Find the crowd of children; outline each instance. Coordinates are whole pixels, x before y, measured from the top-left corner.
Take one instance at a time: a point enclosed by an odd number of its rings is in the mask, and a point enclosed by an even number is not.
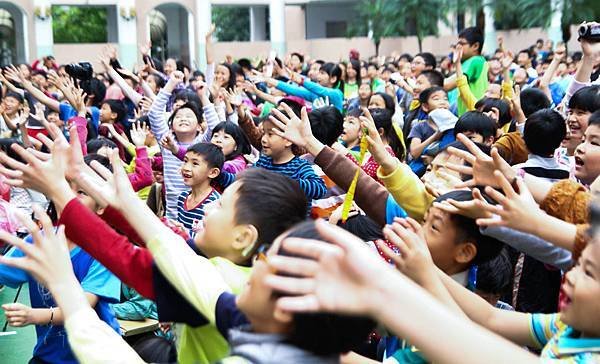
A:
[[[0,285],[16,288],[27,283],[31,307],[17,302],[1,306],[9,326],[35,325],[37,340],[29,363],[365,363],[600,362],[600,205],[593,203],[600,186],[600,43],[581,36],[580,49],[567,51],[565,45],[540,42],[517,53],[500,46],[490,58],[482,55],[484,36],[477,27],[462,30],[449,55],[438,60],[432,53],[363,59],[352,49],[346,62],[328,62],[297,53],[261,60],[238,59],[217,64],[212,53],[212,29],[206,36],[207,68],[198,71],[175,59],[157,60],[142,46],[143,65],[132,71],[121,68],[116,50],[108,45],[99,55],[100,70],[87,63],[58,65],[51,56],[34,64],[11,65],[0,72],[2,99],[0,110]],[[133,340],[123,340],[117,320],[141,320],[158,319],[161,329]],[[600,29],[598,22],[582,25]]]

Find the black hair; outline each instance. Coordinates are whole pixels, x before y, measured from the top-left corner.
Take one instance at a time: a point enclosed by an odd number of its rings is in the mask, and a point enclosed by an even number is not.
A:
[[[297,52],[292,52],[294,53],[291,53],[290,57],[294,56],[298,57],[298,58],[302,64],[303,62],[304,64],[304,56],[301,54]]]
[[[213,128],[212,135],[214,135],[218,132],[222,130],[233,138],[236,144],[236,148],[230,155],[226,156],[226,160],[230,160],[242,155],[251,153],[251,147],[250,142],[247,136],[241,128],[236,124],[229,121],[225,121],[218,124]]]
[[[370,67],[375,67],[377,69],[380,67],[374,62],[368,62],[367,64],[367,68]]]
[[[589,116],[588,123],[588,127],[593,125],[596,126],[600,126],[600,109],[595,111]]]
[[[419,102],[423,105],[428,103],[429,99],[433,94],[437,92],[442,91],[446,92],[443,87],[439,86],[432,86],[422,91],[419,95]]]
[[[185,72],[183,71],[187,68],[188,72],[190,69],[190,68],[187,64],[182,61],[184,60],[176,60],[176,68],[178,71]]]
[[[193,102],[197,105],[201,105],[201,101],[197,93],[192,90],[188,89],[180,89],[173,93],[175,94],[174,95],[173,102],[176,102],[180,100],[184,101],[184,103]]]
[[[407,60],[408,62],[412,62],[413,58],[410,54],[407,53],[403,53],[405,54],[400,55],[398,59],[398,60],[402,60],[403,58]]]
[[[106,94],[106,85],[100,80],[96,78],[93,78],[88,80],[82,80],[79,85],[82,90],[87,94],[88,98],[92,98],[92,106],[100,107],[102,103],[105,98]]]
[[[20,94],[12,91],[8,91],[4,97],[4,98],[11,97],[15,99],[21,104],[25,103],[24,102],[24,98],[23,95]]]
[[[283,98],[278,102],[277,106],[279,106],[279,104],[283,103],[290,107],[296,116],[300,117],[301,116],[301,112],[303,105],[302,105],[293,99],[289,98]]]
[[[200,76],[201,77],[203,78],[201,79],[205,79],[205,76],[203,72],[199,70],[194,70],[192,74],[192,78],[195,78]]]
[[[480,230],[474,219],[457,214],[450,214],[450,220],[452,221],[457,232],[456,244],[468,242],[472,242],[476,246],[477,250],[476,256],[469,264],[482,264],[495,258],[503,248],[504,244],[497,239],[481,234]],[[473,198],[471,190],[455,190],[447,193],[437,198],[434,202],[442,202],[449,199],[457,201],[471,201]],[[489,197],[482,193],[483,196],[488,202],[493,203]]]
[[[427,52],[423,52],[418,54],[414,57],[420,56],[424,61],[426,67],[432,67],[432,69],[435,69],[437,62],[435,56],[431,53]]]
[[[476,27],[469,27],[464,29],[459,33],[458,38],[462,38],[466,40],[470,45],[477,43],[479,43],[478,53],[481,54],[483,48],[484,42],[484,37],[480,29]]]
[[[187,149],[186,153],[193,153],[198,155],[202,157],[207,164],[209,168],[217,168],[221,170],[225,161],[225,157],[220,147],[217,146],[211,143],[197,143],[192,145]]]
[[[250,60],[246,58],[242,58],[237,61],[237,62],[239,66],[243,69],[245,68],[246,69],[252,70],[253,68],[252,64]]]
[[[114,149],[118,148],[116,144],[111,140],[107,138],[103,137],[98,137],[87,142],[87,148],[88,154],[92,154],[97,153],[100,149],[104,147],[108,147],[112,149]]]
[[[479,134],[484,138],[484,140],[490,137],[495,137],[497,130],[497,126],[495,121],[487,115],[478,111],[468,111],[459,118],[454,128],[454,135],[456,136],[460,133],[471,132]]]
[[[452,147],[463,151],[470,152],[467,146],[461,142],[457,140],[453,142],[444,146],[439,152],[440,153],[445,151],[449,148]],[[485,155],[491,155],[491,147],[487,145],[481,143],[473,142]],[[472,176],[460,173],[460,177],[462,181],[466,181],[472,178]],[[464,165],[471,166],[470,162],[464,161]],[[479,189],[484,190],[484,186]]]
[[[96,161],[109,170],[112,171],[112,165],[107,157],[106,157],[95,152],[93,153],[89,153],[84,156],[84,163],[89,166],[91,166],[91,161]]]
[[[338,137],[343,131],[343,123],[344,119],[342,114],[335,106],[328,106],[312,110],[308,115],[312,131],[315,138],[324,144],[330,146],[337,141]]]
[[[387,109],[374,109],[369,109],[375,123],[377,130],[383,129],[383,134],[387,140],[388,143],[395,155],[399,160],[404,160],[406,155],[406,151],[404,146],[397,133],[392,123],[393,112]]]
[[[550,157],[560,145],[567,133],[565,120],[559,112],[551,109],[545,109],[535,112],[526,119],[523,135],[524,140],[528,150],[533,154],[544,157]]]
[[[532,55],[530,49],[523,49],[519,51],[517,55],[522,53],[526,53],[529,59],[533,58],[532,57]]]
[[[293,329],[287,335],[287,340],[290,344],[318,355],[324,356],[344,353],[353,350],[364,342],[375,327],[376,323],[372,319],[364,317],[327,313],[294,313],[293,318]],[[286,236],[288,237],[321,240],[323,244],[327,244],[317,229],[314,221],[310,220],[296,225],[289,230]],[[298,255],[287,252],[284,248],[280,248],[278,255],[299,257]],[[273,296],[280,297],[286,295],[275,291]],[[312,258],[302,257],[308,259]]]
[[[255,248],[263,250],[269,247],[277,237],[295,224],[304,220],[307,215],[308,201],[298,182],[282,174],[260,168],[250,168],[236,174],[236,183],[240,183],[236,193],[237,197],[234,221],[238,224],[249,224],[254,226],[258,233],[258,241]]]
[[[361,76],[361,66],[359,61],[353,59],[348,62],[348,63],[356,72],[356,84],[360,87],[362,81]],[[347,70],[346,72],[346,82],[348,81]]]
[[[600,109],[600,85],[593,85],[584,87],[575,92],[569,101],[568,108],[572,110],[577,109],[586,112],[592,113]]]
[[[376,93],[372,93],[369,99],[369,103],[374,96],[378,96],[382,98],[384,100],[385,108],[393,113],[395,113],[395,102],[393,98],[391,96],[384,92],[378,92]]]
[[[166,82],[161,76],[154,74],[150,74],[149,77],[153,77],[153,78],[158,89],[162,89],[166,84]]]
[[[498,255],[494,258],[485,263],[478,265],[477,272],[476,289],[485,293],[499,295],[504,294],[510,285],[513,271],[511,263],[506,249],[502,249]]]
[[[348,217],[345,223],[341,222],[342,221],[338,222],[338,225],[351,233],[355,235],[364,241],[373,241],[379,239],[384,239],[382,228],[374,221],[369,217],[365,215],[358,214],[354,216]]]
[[[524,114],[527,119],[530,115],[539,110],[549,108],[551,104],[551,101],[545,93],[539,89],[535,88],[528,88],[520,92],[520,100],[521,106]]]
[[[151,363],[173,363],[177,361],[177,352],[176,347],[173,342],[170,341],[163,337],[160,337],[152,334],[144,337],[135,342],[132,346],[133,350],[141,357],[144,362]]]
[[[115,121],[121,123],[125,122],[124,121],[127,116],[127,108],[123,102],[123,101],[116,99],[107,99],[102,102],[102,105],[107,104],[111,110],[111,113],[115,113],[118,115],[117,116]]]
[[[226,63],[222,63],[219,65],[225,67],[228,69],[229,73],[229,79],[226,85],[220,86],[228,90],[233,89],[235,89],[234,88],[236,84],[236,71],[232,65]]]
[[[485,97],[477,101],[475,105],[475,109],[482,112],[488,112],[495,108],[499,110],[499,115],[498,126],[500,127],[512,121],[512,117],[510,113],[510,106],[508,102],[502,99],[498,99]]]
[[[442,87],[444,83],[444,77],[442,73],[438,71],[434,70],[425,70],[421,72],[420,76],[423,76],[427,78],[431,85],[432,86],[438,86]]]
[[[321,66],[325,64],[325,61],[320,59],[316,60],[312,63],[316,63],[321,65]]]
[[[188,102],[184,104],[172,112],[171,116],[169,117],[168,122],[169,126],[171,127],[174,119],[179,111],[186,108],[192,110],[192,111],[195,115],[197,119],[198,124],[202,123],[203,117],[202,109],[197,106],[199,105],[192,101],[188,101]]]
[[[337,78],[337,82],[333,86],[333,88],[336,88],[343,91],[344,85],[344,81],[342,78],[342,71],[338,64],[330,62],[323,64],[320,69],[320,71],[326,72],[329,76],[330,77],[335,77]]]

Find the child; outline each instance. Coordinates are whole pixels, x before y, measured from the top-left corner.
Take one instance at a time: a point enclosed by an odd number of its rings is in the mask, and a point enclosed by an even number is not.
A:
[[[454,135],[464,134],[475,143],[483,144],[491,147],[495,139],[497,131],[496,122],[490,118],[490,117],[483,113],[475,111],[468,111],[459,118],[454,128]]]
[[[359,148],[360,138],[362,134],[361,131],[361,124],[359,118],[362,114],[362,112],[359,108],[358,110],[352,112],[348,112],[344,120],[343,127],[343,131],[340,137],[341,142],[343,142],[344,147],[348,149],[348,152],[357,158],[359,154]]]
[[[224,162],[224,157],[223,153],[219,147],[213,144],[207,143],[198,143],[189,147],[185,155],[181,169],[181,172],[185,186],[190,186],[191,190],[182,192],[178,198],[177,208],[178,212],[177,221],[181,223],[187,230],[192,239],[200,228],[205,216],[205,209],[207,205],[220,198],[220,194],[211,186],[211,182],[219,175]]]
[[[409,105],[405,109],[405,113],[406,115],[402,129],[405,140],[405,144],[409,145],[408,135],[410,134],[413,124],[427,119],[427,113],[422,110],[420,102],[420,95],[422,91],[435,86],[442,87],[444,83],[444,77],[440,72],[433,70],[425,70],[416,78],[416,83],[413,89],[413,96]]]
[[[551,182],[569,178],[569,170],[559,165],[554,156],[556,150],[561,144],[565,137],[567,132],[565,122],[562,116],[556,111],[549,109],[543,109],[532,114],[528,117],[525,126],[523,137],[529,153],[529,157],[525,163],[514,165],[514,168],[521,168],[527,173],[547,180]]]
[[[598,148],[600,137],[600,109],[589,116],[586,121],[587,125],[583,142],[575,149],[575,176],[583,185],[591,185],[598,176],[600,176],[600,153],[600,148]]]
[[[426,147],[441,137],[441,133],[437,132],[432,125],[431,121],[415,124],[412,128],[408,137],[410,147],[409,147],[411,159],[418,159]],[[427,89],[420,93],[419,99],[423,112],[428,113],[439,108],[449,109],[448,97],[443,88],[438,86],[434,86]]]
[[[98,130],[98,134],[111,140],[116,144],[121,158],[125,160],[125,149],[110,132],[110,130],[105,124],[110,124],[118,134],[123,134],[125,130],[125,126],[124,125],[127,114],[127,110],[125,105],[122,101],[113,99],[108,99],[103,101],[100,110],[100,117],[99,115],[100,125]]]

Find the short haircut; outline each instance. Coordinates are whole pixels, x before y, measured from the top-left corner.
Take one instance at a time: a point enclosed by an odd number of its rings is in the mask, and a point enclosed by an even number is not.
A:
[[[335,106],[328,106],[315,109],[308,114],[312,132],[316,139],[328,146],[330,146],[337,141],[338,137],[343,131],[343,123],[344,119],[342,114]]]
[[[506,249],[502,249],[500,253],[494,258],[485,263],[479,265],[477,271],[476,289],[485,293],[499,295],[504,294],[510,286],[513,270],[511,262]]]
[[[88,154],[84,156],[84,163],[89,166],[91,166],[92,161],[96,161],[109,170],[112,171],[112,165],[107,157],[101,155],[94,152],[95,153],[88,153]]]
[[[600,109],[598,110],[597,110],[591,114],[588,120],[588,127],[593,125],[596,126],[600,127]]]
[[[164,87],[166,83],[166,81],[161,76],[154,74],[148,75],[154,79],[156,86],[160,89]]]
[[[551,101],[545,93],[539,89],[535,88],[528,88],[520,92],[520,100],[521,106],[524,114],[527,119],[530,115],[539,110],[549,108],[551,104]]]
[[[180,100],[185,102],[183,103],[193,102],[197,105],[201,105],[201,102],[199,97],[196,92],[193,91],[189,89],[179,89],[174,92],[174,95],[173,102],[176,102]]]
[[[107,138],[103,137],[98,137],[87,142],[87,148],[88,154],[90,154],[97,153],[100,149],[104,147],[108,147],[112,149],[114,149],[118,148],[116,144],[111,140]]]
[[[462,38],[466,40],[470,45],[477,43],[479,43],[479,47],[478,52],[480,54],[483,48],[484,41],[484,37],[482,33],[479,28],[475,27],[469,27],[464,29],[459,33],[458,38]]]
[[[419,56],[424,59],[425,66],[435,68],[437,64],[437,62],[435,56],[431,53],[427,52],[423,52],[416,55],[415,57]]]
[[[431,85],[432,86],[438,86],[442,87],[444,83],[444,77],[442,73],[438,71],[434,70],[426,70],[422,72],[421,71],[421,76],[423,76],[427,78]]]
[[[106,86],[103,81],[102,81],[97,78],[91,78],[93,79],[79,81],[80,88],[87,94],[88,98],[91,98],[93,106],[99,107],[102,103],[105,98],[106,94]]]
[[[499,110],[499,115],[498,126],[502,126],[512,121],[512,117],[510,113],[510,106],[508,102],[502,99],[498,99],[485,97],[479,100],[475,105],[475,109],[482,112],[488,112],[495,108]]]
[[[187,149],[186,153],[193,153],[198,155],[202,157],[206,162],[209,168],[217,168],[221,170],[225,161],[225,157],[221,149],[217,146],[211,143],[197,143],[192,145]]]
[[[528,58],[531,58],[531,53],[529,49],[523,49],[521,50],[520,50],[518,54],[524,53],[527,54]]]
[[[124,123],[125,119],[127,116],[127,108],[123,102],[123,101],[116,99],[107,99],[102,102],[102,105],[107,104],[110,108],[112,113],[117,113],[116,122],[123,123]]]
[[[301,222],[306,218],[308,205],[307,199],[298,182],[284,175],[261,168],[249,168],[237,174],[236,183],[240,184],[236,192],[235,220],[236,224],[251,224],[257,229],[258,235],[257,248],[265,249],[269,247],[278,236],[295,224]]]
[[[304,56],[301,54],[297,52],[292,52],[294,53],[291,53],[290,57],[294,56],[298,57],[298,58],[302,64],[304,61]]]
[[[376,93],[372,93],[369,100],[375,96],[379,96],[380,97],[384,100],[385,108],[393,113],[395,113],[395,107],[396,105],[393,97],[388,94],[384,92],[378,92]]]
[[[474,219],[457,214],[450,214],[450,218],[456,229],[457,233],[456,244],[468,242],[474,243],[477,249],[476,257],[469,264],[482,264],[495,258],[500,252],[504,246],[503,243],[494,238],[481,234],[480,230]],[[437,198],[434,202],[442,202],[449,199],[457,201],[473,201],[472,190],[456,190],[447,193]],[[484,198],[490,203],[491,199],[482,193]]]
[[[293,329],[287,335],[287,340],[290,344],[318,355],[323,356],[345,353],[354,349],[365,342],[377,323],[366,317],[327,313],[293,313]],[[297,238],[320,240],[324,244],[328,244],[317,230],[315,222],[311,220],[298,224],[289,230],[287,236]],[[277,254],[284,256],[299,256],[287,251],[282,247]],[[275,291],[273,296],[278,297],[285,296],[285,294]],[[313,259],[309,257],[302,256],[302,258]]]
[[[20,94],[12,91],[8,91],[5,96],[5,98],[11,97],[12,98],[16,99],[20,104],[24,103],[24,97]]]
[[[342,221],[338,222],[338,226],[339,226],[360,238],[361,240],[366,241],[373,241],[379,239],[384,239],[381,227],[374,221],[369,217],[365,215],[358,214],[354,216],[349,217],[345,223],[341,222]]]
[[[295,115],[299,117],[301,117],[301,112],[303,105],[291,98],[287,97],[285,97],[278,102],[278,106],[280,105],[279,104],[283,103],[290,107]]]
[[[225,157],[229,160],[245,154],[251,154],[251,147],[249,139],[240,126],[230,121],[225,121],[218,124],[213,128],[212,135],[222,130],[233,138],[236,144],[236,148],[231,155]]]
[[[495,137],[497,130],[497,126],[495,121],[487,115],[481,112],[475,111],[468,111],[459,118],[454,128],[454,135],[456,136],[460,133],[471,132],[479,134],[485,139],[491,137]]]
[[[406,53],[405,53],[401,55],[400,54],[399,60],[402,60],[403,58],[409,62],[412,62],[413,58],[410,54]]]
[[[569,101],[568,108],[571,109],[577,109],[586,112],[592,113],[600,109],[600,85],[593,85],[584,87],[575,92]]]
[[[173,121],[176,116],[178,112],[184,109],[189,109],[193,112],[196,117],[197,121],[200,125],[203,119],[203,115],[202,110],[195,102],[189,101],[184,104],[172,112],[171,116],[169,117],[168,122],[169,126],[172,126]]]
[[[536,112],[529,116],[526,121],[523,134],[523,138],[528,149],[531,153],[539,156],[546,157],[553,155],[554,151],[558,148],[565,137],[567,132],[565,121],[559,112],[551,109],[544,109]]]
[[[422,104],[420,105],[427,104],[429,99],[433,94],[437,92],[443,91],[445,92],[444,88],[440,86],[433,86],[421,91],[421,92],[419,96],[419,102]]]

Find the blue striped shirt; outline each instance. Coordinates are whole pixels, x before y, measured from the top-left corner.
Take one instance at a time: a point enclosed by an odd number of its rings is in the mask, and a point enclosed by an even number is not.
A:
[[[296,156],[287,163],[279,164],[274,164],[272,158],[266,156],[262,154],[254,166],[259,167],[282,174],[297,181],[308,199],[310,206],[310,201],[321,198],[326,194],[327,190],[324,180],[315,173],[309,162]],[[222,171],[215,181],[225,188],[234,182],[236,177],[235,174]]]
[[[220,194],[216,190],[212,189],[210,193],[196,206],[193,207],[187,206],[187,197],[191,194],[191,190],[182,192],[178,197],[177,202],[177,221],[183,224],[192,239],[195,235],[195,234],[201,227],[201,222],[203,221],[205,213],[204,208],[210,203],[220,198]]]

